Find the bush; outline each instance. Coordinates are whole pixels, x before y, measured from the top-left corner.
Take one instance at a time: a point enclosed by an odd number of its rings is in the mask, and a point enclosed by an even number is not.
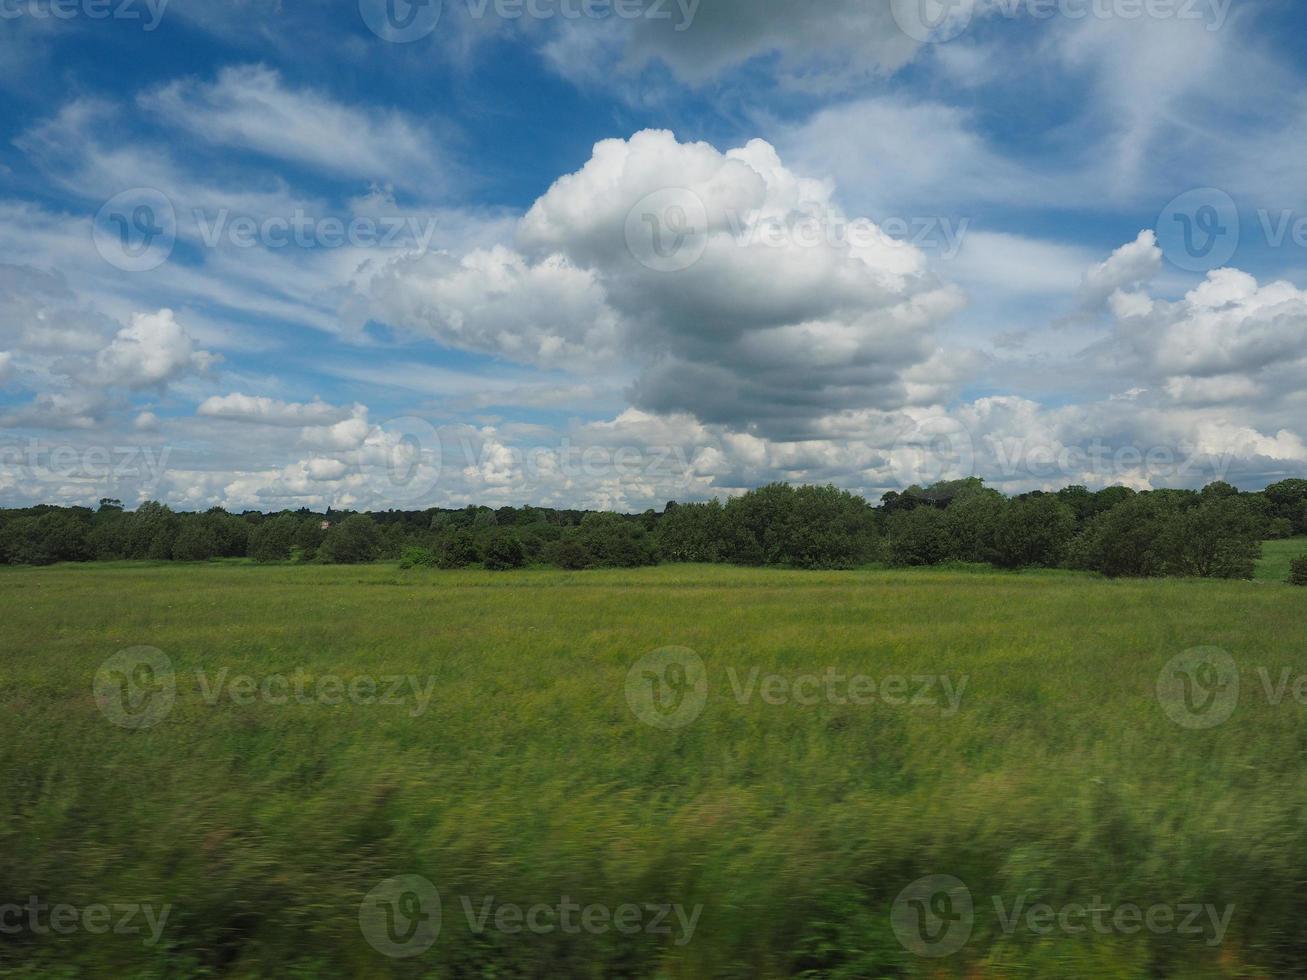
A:
[[[470,564],[479,560],[479,554],[477,550],[474,536],[470,531],[460,530],[454,532],[442,540],[438,555],[439,566],[444,569],[454,569],[463,568]]]
[[[566,570],[579,570],[592,567],[594,563],[593,556],[585,545],[574,537],[567,537],[551,543],[545,550],[545,557],[548,562]]]
[[[483,562],[487,569],[500,571],[521,568],[525,563],[525,553],[521,542],[516,534],[507,530],[498,528],[488,537]]]
[[[610,513],[592,513],[585,516],[576,534],[576,539],[591,557],[590,564],[600,567],[633,567],[655,563],[655,545],[641,523]]]
[[[353,515],[330,528],[324,538],[319,550],[320,557],[328,563],[353,564],[370,562],[378,558],[379,544],[379,534],[376,524],[370,517],[363,515]]]
[[[262,521],[250,530],[248,537],[248,555],[257,562],[268,562],[285,561],[289,559],[294,536],[299,523],[293,515],[282,514]]]
[[[439,564],[438,556],[430,549],[419,547],[407,547],[403,551],[400,558],[399,567],[405,569],[415,567],[435,567]]]
[[[929,504],[925,504],[909,510],[900,510],[893,513],[887,521],[887,558],[890,563],[899,566],[933,565],[946,561],[953,557],[946,513]]]
[[[1301,586],[1307,586],[1307,554],[1306,555],[1293,559],[1290,566],[1290,575],[1288,580],[1290,584]]]
[[[1054,567],[1060,563],[1075,532],[1075,513],[1055,495],[1042,494],[1012,501],[998,517],[993,534],[994,563],[1004,568]]]
[[[191,517],[184,522],[172,546],[171,559],[179,561],[206,561],[218,555],[219,547],[217,539],[210,527],[199,518]]]

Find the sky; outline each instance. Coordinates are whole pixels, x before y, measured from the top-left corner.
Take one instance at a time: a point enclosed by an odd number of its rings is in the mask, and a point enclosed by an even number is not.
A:
[[[1307,53],[1307,7],[1294,0],[65,0],[0,0],[0,506],[160,500],[182,510],[378,509],[517,504],[630,511],[732,495],[772,481],[832,483],[875,499],[890,489],[974,475],[1009,493],[1066,486],[1200,487],[1219,478],[1249,489],[1307,472]]]

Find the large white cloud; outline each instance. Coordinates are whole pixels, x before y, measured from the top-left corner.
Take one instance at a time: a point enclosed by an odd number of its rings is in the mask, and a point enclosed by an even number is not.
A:
[[[216,362],[217,357],[208,351],[197,350],[191,337],[177,320],[172,310],[163,309],[151,314],[135,314],[128,325],[117,332],[109,344],[96,354],[93,371],[88,375],[95,383],[107,387],[123,387],[137,389],[162,386],[188,373],[208,371]]]
[[[625,140],[601,141],[582,170],[559,179],[529,210],[517,227],[517,252],[504,249],[394,263],[373,275],[366,287],[372,317],[434,336],[445,344],[529,363],[576,366],[619,357],[639,373],[632,390],[636,406],[662,413],[683,412],[732,428],[798,435],[829,411],[866,406],[894,407],[914,397],[906,374],[936,357],[933,326],[961,306],[960,294],[934,278],[920,249],[893,239],[867,219],[851,220],[837,207],[830,185],[801,177],[785,167],[772,147],[759,139],[724,153],[705,143],[679,143],[669,131],[645,131]]]

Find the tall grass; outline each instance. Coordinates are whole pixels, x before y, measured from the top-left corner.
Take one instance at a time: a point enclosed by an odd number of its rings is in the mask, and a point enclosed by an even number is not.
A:
[[[941,571],[808,573],[689,565],[606,572],[434,572],[414,568],[197,566],[2,569],[0,579],[0,902],[170,904],[163,941],[148,947],[139,935],[0,935],[0,968],[23,976],[574,976],[578,977],[1255,976],[1291,972],[1307,960],[1302,869],[1307,866],[1307,707],[1265,698],[1254,670],[1307,674],[1307,623],[1299,591],[1249,583],[1103,580],[1080,576]],[[992,900],[1235,906],[1223,942],[1150,931],[1073,934],[1004,933]],[[479,908],[488,895],[498,904],[674,904],[703,911],[688,943],[663,934],[473,932],[460,900]],[[730,681],[754,670],[792,680],[808,673],[967,677],[957,714],[922,705],[739,702]],[[197,671],[211,681],[226,667],[230,675],[362,678],[412,674],[434,685],[430,705],[207,703]],[[1209,730],[1180,727],[1163,712],[1154,693],[1160,669],[1176,654],[1196,646],[1221,646],[1238,661],[1244,688],[1231,719]],[[177,703],[155,727],[131,731],[110,723],[91,693],[96,670],[114,652],[142,644],[163,650],[177,669]],[[419,957],[387,959],[361,933],[359,903],[384,878],[420,874],[438,887],[445,907],[439,939]],[[913,880],[938,873],[961,878],[975,899],[975,929],[957,954],[930,960],[905,949],[890,925],[895,898]],[[639,722],[625,696],[628,669],[644,654],[667,645],[694,649],[707,667],[707,702],[693,723],[668,731]]]

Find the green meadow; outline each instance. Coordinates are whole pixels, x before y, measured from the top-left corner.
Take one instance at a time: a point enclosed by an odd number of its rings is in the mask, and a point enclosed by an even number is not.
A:
[[[451,572],[371,566],[258,566],[239,563],[0,567],[0,974],[27,977],[1253,977],[1295,974],[1306,960],[1307,755],[1307,593],[1280,583],[1304,541],[1268,545],[1266,581],[1114,581],[1073,573],[999,573],[973,568],[825,573],[680,564],[621,571]],[[1234,666],[1233,678],[1196,661],[1174,661],[1193,648],[1220,648]]]

